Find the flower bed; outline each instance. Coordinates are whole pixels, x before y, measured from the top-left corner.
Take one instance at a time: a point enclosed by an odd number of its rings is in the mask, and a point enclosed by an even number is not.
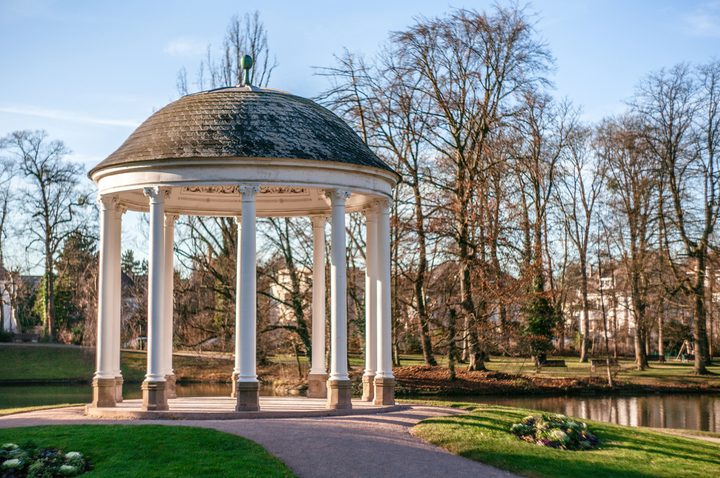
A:
[[[0,478],[40,478],[73,477],[84,473],[90,469],[89,461],[79,452],[73,451],[65,453],[61,450],[49,448],[39,448],[32,443],[28,443],[22,446],[12,443],[5,443],[0,448]]]
[[[524,418],[518,423],[512,425],[511,432],[520,439],[537,445],[568,450],[589,450],[597,448],[600,443],[599,438],[589,431],[587,424],[562,415],[544,415],[531,415]]]

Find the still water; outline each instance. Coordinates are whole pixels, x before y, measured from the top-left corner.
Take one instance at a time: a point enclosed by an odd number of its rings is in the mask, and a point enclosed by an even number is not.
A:
[[[486,403],[516,407],[534,409],[592,420],[607,422],[629,426],[639,426],[661,428],[673,428],[720,432],[720,394],[660,394],[656,395],[633,396],[575,397],[458,397],[458,401],[468,401],[478,403]]]
[[[53,385],[7,385],[0,386],[0,408],[14,408],[31,406],[73,403],[89,403],[92,397],[91,386],[84,384],[55,384]],[[182,384],[178,383],[176,389],[178,396],[221,396],[230,394],[230,384],[218,384],[196,383]],[[140,383],[124,384],[123,396],[128,399],[141,398]],[[270,395],[273,391],[261,389],[261,395]]]
[[[693,429],[720,433],[720,394],[660,394],[656,395],[609,397],[528,397],[489,396],[453,397],[452,401],[460,401],[495,404],[540,410],[588,419],[632,426]],[[0,386],[0,408],[8,408],[69,403],[88,403],[91,399],[90,385],[72,384],[73,385]],[[197,384],[177,384],[177,396],[221,396],[230,394],[230,384]],[[140,384],[125,384],[124,393],[125,398],[140,398]],[[262,395],[271,395],[273,390],[261,390]]]

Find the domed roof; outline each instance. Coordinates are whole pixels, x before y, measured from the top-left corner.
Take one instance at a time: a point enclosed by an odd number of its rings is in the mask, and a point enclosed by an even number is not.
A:
[[[90,171],[89,175],[108,167],[166,160],[188,159],[205,160],[223,158],[239,161],[243,158],[266,159],[301,159],[338,162],[372,167],[390,171],[394,171],[373,153],[344,121],[333,113],[313,101],[279,91],[240,86],[223,88],[187,95],[160,109],[139,126],[116,151]]]

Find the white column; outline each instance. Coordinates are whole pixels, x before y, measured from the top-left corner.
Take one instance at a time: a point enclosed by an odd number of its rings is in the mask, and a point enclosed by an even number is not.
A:
[[[347,354],[347,296],[346,273],[346,242],[345,203],[350,194],[344,191],[334,190],[329,193],[331,203],[331,335],[330,381],[349,381]]]
[[[115,373],[113,361],[113,304],[115,287],[113,271],[113,235],[115,225],[114,214],[116,203],[116,197],[104,195],[98,198],[100,209],[100,240],[99,263],[97,336],[96,341],[96,366],[95,379],[115,379]]]
[[[312,312],[312,357],[310,374],[315,374],[322,375],[326,374],[325,355],[325,246],[325,228],[326,218],[323,216],[315,216],[311,218],[313,233],[313,267]]]
[[[121,343],[122,339],[121,332],[122,284],[121,259],[122,215],[125,209],[117,205],[113,209],[113,224],[111,242],[111,256],[110,260],[112,268],[112,289],[113,293],[112,302],[112,315],[113,319],[112,330],[112,351],[113,369],[116,380],[116,401],[122,401],[122,388],[123,380],[121,368]]]
[[[150,220],[148,278],[148,346],[146,382],[165,382],[165,374],[163,369],[162,340],[164,333],[163,307],[164,297],[164,233],[164,191],[157,187],[149,187],[144,189],[144,193],[149,198]]]
[[[239,350],[236,350],[236,355],[239,355],[238,372],[237,382],[257,382],[256,365],[256,207],[255,196],[259,189],[257,186],[239,186],[242,194],[241,241],[239,245],[240,254],[239,301],[240,318],[239,337]]]
[[[376,348],[377,340],[376,336],[377,322],[377,219],[376,208],[372,206],[365,211],[366,223],[366,244],[365,259],[366,265],[365,286],[365,367],[363,381],[363,400],[373,400],[373,380],[376,373],[377,353]]]
[[[233,381],[233,385],[232,396],[235,396],[237,378],[240,374],[241,362],[240,352],[241,348],[241,310],[241,287],[242,281],[241,277],[242,251],[242,221],[240,216],[235,218],[237,226],[236,255],[236,282],[235,297],[236,301],[235,308],[235,333],[234,337],[235,341],[234,366],[232,377]]]
[[[377,321],[378,346],[377,353],[377,369],[376,378],[387,379],[393,379],[392,362],[392,330],[391,307],[390,234],[390,201],[385,199],[378,203],[377,249]]]
[[[173,346],[173,322],[174,300],[174,226],[177,216],[166,214],[164,220],[164,270],[163,311],[163,370],[166,377],[174,375],[172,360]]]
[[[116,403],[116,383],[113,356],[113,342],[116,338],[113,333],[114,317],[113,310],[114,288],[118,285],[114,283],[113,250],[114,230],[116,223],[114,218],[117,198],[113,196],[104,195],[98,197],[100,208],[100,236],[97,325],[96,344],[96,371],[93,378],[93,394],[92,407],[114,407]]]

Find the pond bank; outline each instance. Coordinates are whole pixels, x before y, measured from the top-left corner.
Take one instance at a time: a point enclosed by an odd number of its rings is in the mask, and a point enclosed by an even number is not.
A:
[[[606,378],[601,376],[589,376],[567,377],[508,373],[495,371],[477,371],[457,370],[455,380],[451,381],[448,369],[440,366],[411,366],[393,369],[398,383],[397,392],[398,396],[426,396],[441,395],[445,396],[466,395],[495,395],[500,394],[517,396],[558,395],[568,396],[601,395],[632,395],[662,393],[720,393],[720,388],[715,381],[710,383],[686,382],[668,380],[639,382],[631,381],[626,378],[616,378],[614,387],[608,387]]]

